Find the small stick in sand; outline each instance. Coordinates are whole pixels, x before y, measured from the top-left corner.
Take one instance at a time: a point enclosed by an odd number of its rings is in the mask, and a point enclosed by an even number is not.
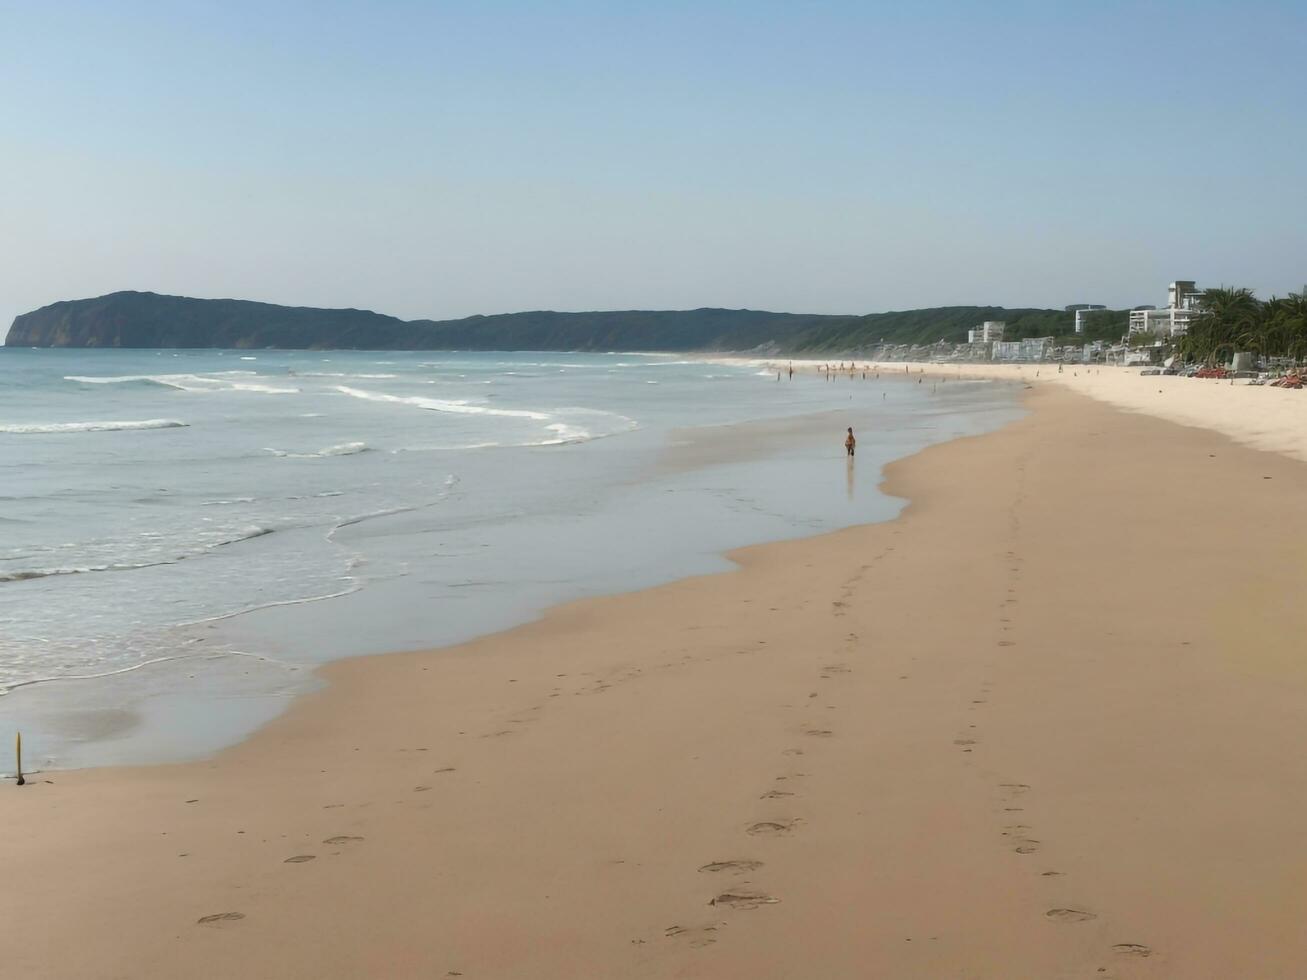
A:
[[[22,770],[22,762],[21,758],[22,746],[21,732],[16,733],[16,754],[17,776],[16,784],[20,786],[26,785]]]

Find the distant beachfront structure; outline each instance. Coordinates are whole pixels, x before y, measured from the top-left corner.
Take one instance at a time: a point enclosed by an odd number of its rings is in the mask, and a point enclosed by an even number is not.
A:
[[[1107,306],[1099,304],[1073,304],[1065,307],[1066,312],[1074,312],[1074,332],[1077,334],[1083,334],[1085,330],[1085,325],[1086,319],[1085,314],[1089,312],[1105,310]]]
[[[998,342],[993,345],[991,356],[995,361],[1004,360],[1017,360],[1020,356],[1021,341],[1012,341],[1010,342]]]
[[[1161,309],[1147,308],[1137,308],[1130,311],[1129,334],[1151,333],[1161,337],[1179,337],[1188,332],[1190,322],[1200,309],[1204,291],[1197,289],[1195,281],[1176,280],[1169,285],[1167,307]]]
[[[990,343],[1002,341],[1006,325],[1004,321],[985,321],[981,326],[968,330],[968,343]]]
[[[1000,341],[994,343],[991,352],[991,358],[995,361],[1040,361],[1045,359],[1052,348],[1054,338],[1050,337],[1028,338],[1017,341],[1004,342]]]

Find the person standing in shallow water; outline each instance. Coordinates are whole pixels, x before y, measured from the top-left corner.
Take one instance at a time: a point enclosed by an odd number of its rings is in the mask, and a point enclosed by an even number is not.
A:
[[[844,443],[848,457],[855,456],[856,440],[852,429],[850,426],[847,430],[847,435]]]

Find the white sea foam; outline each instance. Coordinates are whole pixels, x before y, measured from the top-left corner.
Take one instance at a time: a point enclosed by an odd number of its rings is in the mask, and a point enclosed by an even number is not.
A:
[[[380,380],[395,379],[399,375],[383,373],[358,373],[336,372],[313,372],[297,371],[294,376],[300,377],[344,378],[355,379]]]
[[[364,442],[349,442],[326,447],[315,452],[299,453],[270,448],[264,450],[278,457],[296,459],[323,458],[337,456],[352,455],[369,451],[370,447]]]
[[[186,427],[187,423],[178,420],[162,419],[149,419],[136,421],[94,421],[58,423],[0,424],[0,434],[47,434],[156,429]]]
[[[406,446],[390,450],[390,454],[459,451],[495,448],[507,448],[500,442],[480,442],[476,443]],[[519,446],[524,444],[514,444]]]
[[[556,438],[538,443],[540,445],[574,443],[589,441],[594,438],[591,432],[583,428],[562,423],[557,423],[546,426],[548,430],[556,433]]]
[[[350,442],[327,447],[319,451],[317,455],[322,456],[330,456],[351,455],[367,451],[369,448],[365,442]]]
[[[340,385],[335,390],[352,397],[371,401],[410,405],[421,409],[445,413],[523,418],[541,421],[547,421],[551,416],[545,413],[523,410],[499,409],[476,405],[460,400],[433,399],[421,396],[400,396],[368,391]]]
[[[181,654],[156,657],[126,666],[93,673],[77,674],[62,674],[31,678],[10,683],[0,687],[0,696],[4,696],[19,688],[42,684],[66,681],[94,680],[133,672],[140,669],[161,663],[182,660],[196,656],[196,654]]]

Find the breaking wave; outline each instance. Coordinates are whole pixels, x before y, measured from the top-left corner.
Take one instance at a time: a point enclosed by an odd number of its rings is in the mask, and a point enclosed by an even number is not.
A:
[[[446,413],[524,418],[545,422],[552,417],[545,413],[523,410],[489,408],[471,404],[465,401],[436,399],[419,396],[400,396],[362,390],[338,384],[335,390],[352,397],[371,401],[409,405],[426,410]]]
[[[234,380],[238,376],[259,377],[253,372],[223,372],[224,377],[214,377],[192,374],[135,375],[121,376],[65,376],[63,380],[84,384],[151,384],[188,392],[205,392],[236,391],[271,394],[297,394],[301,389],[266,384],[250,381]]]
[[[352,455],[369,451],[370,447],[365,442],[350,442],[326,447],[316,452],[304,453],[297,453],[271,448],[264,450],[278,457],[299,459],[312,458],[323,458],[337,456]]]
[[[128,571],[174,564],[180,561],[214,550],[273,533],[277,529],[258,525],[248,527],[233,536],[202,547],[194,551],[180,553],[173,556],[152,561],[130,562],[118,562],[78,566],[26,569],[13,572],[0,572],[0,583],[11,583],[51,577],[103,572]]]

